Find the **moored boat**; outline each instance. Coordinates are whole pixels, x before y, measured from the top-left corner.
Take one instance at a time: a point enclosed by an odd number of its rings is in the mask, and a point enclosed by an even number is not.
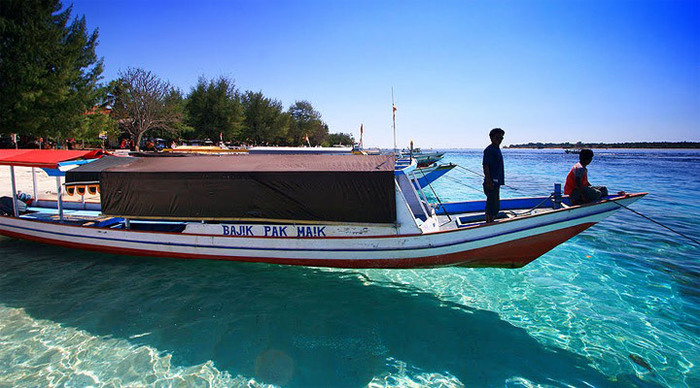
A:
[[[249,154],[275,154],[273,155],[288,154],[313,155],[321,154],[326,155],[351,154],[354,148],[341,146],[335,147],[323,147],[319,146],[315,147],[297,147],[275,146],[255,146],[248,149]]]
[[[416,148],[411,150],[402,150],[402,156],[406,157],[410,157],[416,160],[417,165],[419,168],[423,167],[427,167],[441,160],[444,156],[445,152],[423,152],[420,148]]]
[[[95,210],[74,210],[42,206],[29,207],[28,213],[0,217],[0,234],[55,245],[119,254],[196,259],[211,259],[329,267],[402,268],[450,266],[481,267],[521,267],[618,210],[642,197],[645,193],[610,196],[599,202],[573,206],[558,191],[548,197],[510,199],[501,201],[504,212],[496,223],[483,223],[484,201],[439,204],[429,203],[421,191],[415,189],[415,164],[396,170],[394,157],[389,155],[248,155],[240,158],[205,156],[194,158],[135,158],[129,163],[99,169],[100,206]],[[67,172],[66,182],[69,186],[86,184],[79,167]],[[11,156],[0,153],[0,164],[13,168],[21,165]],[[36,167],[53,168],[55,159]]]

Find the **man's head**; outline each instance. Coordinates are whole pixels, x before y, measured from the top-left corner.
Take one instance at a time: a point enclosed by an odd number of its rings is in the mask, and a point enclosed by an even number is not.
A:
[[[492,144],[496,145],[500,145],[504,137],[505,133],[505,131],[500,128],[495,128],[491,130],[489,134]]]
[[[590,149],[581,149],[579,153],[579,160],[583,166],[587,165],[592,161],[594,154],[592,150]]]

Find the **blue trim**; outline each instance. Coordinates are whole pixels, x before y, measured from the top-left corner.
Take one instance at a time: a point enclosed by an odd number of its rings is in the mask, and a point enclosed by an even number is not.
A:
[[[528,197],[526,198],[521,198],[501,199],[500,204],[500,209],[503,210],[529,209],[539,205],[539,208],[554,208],[555,204],[552,198],[544,197]],[[478,212],[483,212],[485,209],[485,201],[448,202],[439,204],[436,214],[441,215]],[[561,196],[561,203],[572,206],[568,196]],[[616,195],[609,195],[600,200],[608,200],[617,197]]]
[[[415,174],[417,178],[417,185],[414,183],[415,188],[422,188],[427,186],[448,172],[452,170],[455,166],[449,167],[451,165],[443,165],[430,172],[426,174],[422,173],[421,169],[416,169]]]
[[[89,163],[94,161],[98,159],[90,159],[86,160],[80,160],[61,162],[58,163],[59,168],[54,169],[46,168],[42,168],[47,174],[52,177],[61,176],[65,176],[66,171],[60,171],[60,167],[71,165],[81,165]]]

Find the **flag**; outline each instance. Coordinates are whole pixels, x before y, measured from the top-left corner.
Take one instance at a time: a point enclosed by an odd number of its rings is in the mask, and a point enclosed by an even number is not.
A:
[[[395,121],[395,113],[397,109],[395,105],[392,104],[392,110],[393,118]]]
[[[363,148],[363,124],[361,124],[360,131],[360,138],[359,147],[362,148]]]

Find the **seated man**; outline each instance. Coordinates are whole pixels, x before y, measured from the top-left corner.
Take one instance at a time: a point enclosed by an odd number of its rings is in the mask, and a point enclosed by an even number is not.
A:
[[[570,200],[572,205],[577,205],[596,201],[608,195],[607,188],[603,186],[591,186],[587,178],[587,170],[586,166],[591,163],[594,154],[592,150],[588,149],[582,149],[579,154],[579,162],[573,166],[567,176],[563,194],[569,195]]]

